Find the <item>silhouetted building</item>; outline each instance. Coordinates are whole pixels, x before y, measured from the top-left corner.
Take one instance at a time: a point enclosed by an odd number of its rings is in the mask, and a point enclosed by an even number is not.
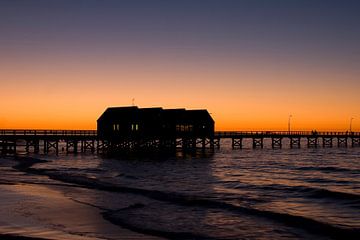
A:
[[[97,121],[97,132],[99,139],[103,141],[104,145],[110,151],[126,150],[163,149],[178,148],[189,149],[193,149],[200,145],[203,149],[208,146],[213,149],[214,141],[214,121],[207,110],[164,109],[160,108],[139,108],[134,106],[132,107],[116,107],[108,108],[100,117]]]
[[[166,109],[158,108],[139,108],[134,106],[132,107],[112,107],[107,109],[100,117],[97,121],[97,127],[98,135],[100,138],[112,141],[120,140],[155,139],[197,138],[213,138],[214,134],[214,121],[207,110]]]

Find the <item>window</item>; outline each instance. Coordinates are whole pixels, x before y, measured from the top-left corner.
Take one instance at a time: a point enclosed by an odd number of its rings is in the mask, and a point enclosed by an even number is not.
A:
[[[113,124],[113,131],[120,131],[120,124]]]
[[[177,126],[176,124],[176,131],[179,132],[192,132],[193,130],[193,125],[182,125],[178,124]]]
[[[139,129],[139,124],[131,124],[131,131],[138,131]]]

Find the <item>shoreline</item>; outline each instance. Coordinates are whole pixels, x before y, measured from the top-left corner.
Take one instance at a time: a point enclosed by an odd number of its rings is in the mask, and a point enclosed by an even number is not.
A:
[[[50,240],[52,239],[42,238],[38,238],[23,236],[18,235],[2,234],[0,232],[0,239],[5,240]]]
[[[0,239],[48,240],[54,239],[65,240],[81,240],[90,239],[94,240],[103,239],[164,239],[162,238],[135,232],[112,223],[104,218],[103,214],[107,210],[78,201],[69,197],[66,193],[70,191],[75,192],[82,190],[81,186],[61,184],[62,182],[41,174],[41,170],[31,168],[34,164],[48,162],[45,160],[23,156],[11,158],[1,158],[7,166],[0,165],[2,171],[10,172],[14,176],[6,176],[0,183],[0,190],[1,194],[0,203],[2,207],[0,210]],[[39,182],[31,183],[36,177],[40,178]]]

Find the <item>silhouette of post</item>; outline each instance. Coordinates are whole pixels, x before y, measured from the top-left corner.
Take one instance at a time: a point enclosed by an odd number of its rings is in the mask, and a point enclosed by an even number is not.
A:
[[[349,130],[351,134],[352,131],[352,122],[354,118],[352,116],[350,119],[350,123]]]
[[[288,118],[288,132],[290,135],[291,125],[291,121],[292,115],[290,114]]]

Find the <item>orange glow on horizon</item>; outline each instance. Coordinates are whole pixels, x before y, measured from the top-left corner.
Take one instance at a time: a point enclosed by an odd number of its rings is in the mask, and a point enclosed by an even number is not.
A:
[[[23,108],[16,108],[9,111],[7,115],[0,118],[0,129],[92,129],[96,129],[96,120],[108,106],[126,106],[131,104],[123,103],[109,105],[100,103],[92,103],[92,108],[82,107],[88,103],[80,101],[71,105],[71,101],[62,100],[63,105],[54,106],[45,106],[44,104],[42,109]],[[193,107],[186,105],[177,105],[163,105],[164,108],[176,108],[185,107],[189,109],[207,108],[211,114],[215,121],[215,127],[217,131],[233,131],[231,130],[246,131],[277,130],[286,131],[288,127],[288,114],[280,108],[255,110],[249,106],[237,111],[229,107],[214,106],[204,107],[199,106]],[[308,110],[302,112],[292,113],[291,124],[291,130],[311,130],[315,129],[321,131],[331,130],[338,131],[348,131],[350,119],[346,114],[340,115],[336,118],[331,116],[331,111],[325,114],[314,116],[314,111]],[[359,131],[359,125],[355,117],[352,122],[352,131]],[[141,105],[138,107],[156,107],[162,105]]]
[[[1,87],[0,129],[96,129],[96,120],[108,106],[131,106],[133,97],[138,107],[153,107],[199,109],[208,109],[216,123],[216,130],[287,130],[288,115],[292,113],[291,130],[334,130],[345,131],[349,129],[349,119],[354,116],[353,130],[360,130],[360,105],[354,104],[360,102],[358,91],[360,87],[356,71],[344,72],[340,69],[308,69],[302,72],[296,71],[307,66],[284,65],[281,72],[275,63],[272,65],[264,62],[239,65],[235,63],[221,64],[212,61],[196,62],[201,60],[166,62],[160,58],[156,60],[144,57],[140,64],[134,59],[122,62],[118,59],[116,64],[93,62],[81,62],[81,59],[57,59],[49,57],[46,68],[43,67],[44,62],[10,62],[2,61],[0,66],[1,73],[0,77]],[[345,81],[353,83],[352,85],[342,83]]]

